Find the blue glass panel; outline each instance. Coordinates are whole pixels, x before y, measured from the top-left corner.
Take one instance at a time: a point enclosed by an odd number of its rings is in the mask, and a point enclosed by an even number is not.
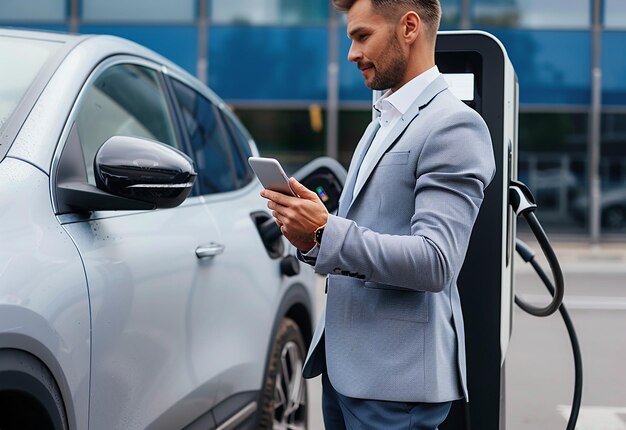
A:
[[[602,103],[608,105],[617,105],[626,106],[626,56],[623,55],[626,44],[626,32],[605,32],[603,35],[602,48],[602,67],[603,71],[602,80],[603,84]]]
[[[66,14],[66,4],[65,0],[2,0],[0,3],[0,22],[4,23],[25,22],[57,22],[65,20]]]
[[[520,84],[520,104],[529,104],[586,105],[590,104],[591,82],[591,33],[584,31],[535,31],[513,30],[493,30],[492,33],[502,41],[515,68]]]
[[[122,22],[145,23],[149,22],[154,23],[190,23],[194,22],[196,13],[195,0],[131,0],[82,0],[82,17],[85,22],[96,23],[117,23]]]
[[[355,63],[351,63],[347,58],[351,43],[350,39],[346,35],[347,30],[346,27],[340,27],[339,32],[339,39],[340,43],[339,54],[339,98],[343,101],[365,101],[370,102],[372,97],[372,92],[366,86],[362,75]]]
[[[286,24],[291,25],[324,23],[328,16],[329,6],[329,0],[212,0],[210,16],[212,22],[217,23],[264,25]]]
[[[209,38],[209,84],[222,97],[229,100],[317,100],[321,101],[326,99],[327,59],[327,31],[325,27],[276,28],[272,27],[211,27]]]
[[[590,101],[591,33],[580,31],[558,31],[492,30],[492,33],[502,41],[515,68],[520,84],[520,103],[538,105],[588,105]],[[340,38],[341,42],[340,55],[340,97],[342,101],[352,100],[371,101],[371,92],[366,89],[362,78],[356,66],[347,61],[347,53],[351,42],[345,37],[345,27]]]
[[[197,28],[194,26],[125,26],[83,25],[79,28],[81,33],[110,34],[129,39],[145,46],[159,53],[177,64],[192,74],[196,76],[197,62]]]

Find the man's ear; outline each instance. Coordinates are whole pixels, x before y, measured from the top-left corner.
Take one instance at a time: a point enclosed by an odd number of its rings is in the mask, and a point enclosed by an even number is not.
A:
[[[409,11],[401,18],[400,23],[403,30],[401,36],[407,43],[412,44],[417,38],[423,30],[421,20],[418,14],[414,11]]]

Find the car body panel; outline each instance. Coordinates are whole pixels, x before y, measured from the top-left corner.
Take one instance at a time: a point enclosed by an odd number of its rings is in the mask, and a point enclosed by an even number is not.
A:
[[[168,428],[189,422],[232,394],[260,389],[264,367],[258,364],[265,358],[258,353],[267,349],[281,292],[292,280],[282,282],[278,267],[269,260],[249,214],[249,210],[263,210],[262,200],[258,198],[259,188],[254,184],[245,189],[214,198],[190,197],[180,208],[143,212],[126,212],[107,216],[107,211],[98,212],[88,220],[63,225],[75,240],[84,259],[92,306],[93,330],[92,336],[93,348],[90,427],[99,429],[103,422],[115,428]],[[213,242],[225,245],[224,253],[211,259],[199,260],[194,253],[196,247]],[[187,253],[181,256],[180,249],[188,249]]]
[[[198,366],[191,358],[199,352],[208,357],[218,351],[202,350],[212,346],[210,330],[202,331],[212,320],[212,315],[193,310],[202,301],[197,297],[209,293],[212,267],[219,261],[199,261],[195,254],[196,247],[204,243],[221,242],[221,236],[211,216],[197,198],[190,198],[183,206],[173,209],[144,212],[127,212],[114,216],[106,216],[108,211],[98,212],[94,220],[66,224],[65,227],[76,242],[85,264],[91,300],[93,325],[92,337],[93,347],[90,427],[99,428],[105,422],[113,428],[145,428],[154,416],[160,416],[170,405],[200,384],[205,392],[199,413],[208,410],[213,404],[219,380],[212,368]]]
[[[221,354],[213,359],[213,365],[223,370],[223,380],[229,382],[221,384],[218,396],[218,402],[238,392],[258,390],[263,380],[264,366],[258,366],[259,361],[266,359],[258,353],[267,349],[271,339],[274,320],[280,301],[289,285],[299,282],[310,284],[311,274],[308,270],[300,277],[286,278],[280,274],[279,260],[271,260],[265,250],[262,242],[251,216],[251,212],[267,210],[263,200],[259,198],[260,187],[255,184],[235,193],[232,197],[204,196],[202,198],[215,214],[219,230],[230,234],[224,236],[225,253],[219,257],[222,271],[219,283],[221,288],[216,289],[215,302],[206,305],[219,322],[220,331],[215,334],[217,343],[221,346]],[[235,309],[227,309],[219,303],[239,303]],[[236,335],[245,332],[248,336]]]
[[[90,328],[89,300],[84,271],[76,247],[67,233],[59,224],[52,211],[49,193],[48,176],[34,166],[7,156],[0,164],[0,232],[3,244],[0,248],[0,347],[5,348],[16,348],[31,353],[45,363],[57,379],[62,393],[66,399],[68,419],[74,428],[87,428],[88,408],[89,404]]]

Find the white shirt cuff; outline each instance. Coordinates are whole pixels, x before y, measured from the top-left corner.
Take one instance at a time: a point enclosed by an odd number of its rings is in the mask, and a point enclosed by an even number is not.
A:
[[[319,247],[316,243],[309,251],[305,253],[300,253],[304,256],[302,257],[311,258],[316,258],[319,252]]]

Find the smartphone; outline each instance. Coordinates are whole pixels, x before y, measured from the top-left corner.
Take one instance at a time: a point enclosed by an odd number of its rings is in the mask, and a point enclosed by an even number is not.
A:
[[[285,173],[283,168],[277,160],[272,158],[258,157],[249,157],[248,162],[263,186],[267,189],[283,193],[284,194],[298,197],[292,190],[289,184],[289,179]]]

